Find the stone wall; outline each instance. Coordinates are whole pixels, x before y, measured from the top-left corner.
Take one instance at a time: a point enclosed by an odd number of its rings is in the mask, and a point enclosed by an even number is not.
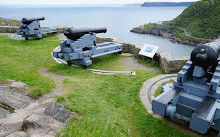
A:
[[[157,52],[155,56],[154,57],[154,61],[155,61],[159,62],[160,68],[166,73],[176,73],[181,70],[181,69],[189,59],[189,57],[174,57],[170,54],[165,52]],[[134,43],[130,43],[120,42],[118,39],[114,38],[109,38],[97,37],[97,43],[110,42],[115,42],[123,44],[124,47],[123,50],[124,53],[130,53],[134,54],[135,57],[139,59],[146,59],[148,58],[138,54],[140,51],[142,46]],[[15,32],[19,29],[18,27],[6,26],[0,26],[0,33],[17,33]],[[59,33],[63,33],[66,28],[60,27],[57,28],[58,32]]]
[[[19,30],[19,27],[11,26],[0,26],[0,33],[17,33],[15,32]]]
[[[13,26],[0,26],[0,33],[16,33],[19,29],[19,27]],[[63,33],[66,28],[60,27],[50,27],[52,28],[56,28],[58,33]],[[44,28],[49,28],[47,27],[41,27]]]

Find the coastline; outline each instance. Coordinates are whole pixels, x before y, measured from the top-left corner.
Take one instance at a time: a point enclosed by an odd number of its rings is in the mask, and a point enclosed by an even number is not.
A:
[[[179,43],[187,45],[196,46],[198,46],[205,43],[213,41],[211,39],[207,39],[199,38],[194,37],[189,34],[188,34],[186,30],[182,28],[177,28],[180,30],[181,30],[184,36],[182,37],[178,37],[178,36],[174,34],[169,32],[169,29],[173,26],[168,23],[164,22],[159,22],[157,23],[151,23],[139,26],[140,27],[136,27],[131,30],[130,31],[130,32],[142,34],[147,34],[161,36],[161,37],[170,39],[171,42],[175,43]]]

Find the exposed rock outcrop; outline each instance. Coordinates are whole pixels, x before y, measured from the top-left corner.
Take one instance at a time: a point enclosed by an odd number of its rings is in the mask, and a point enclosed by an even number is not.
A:
[[[30,137],[30,135],[29,134],[22,131],[17,131],[19,132],[15,131],[6,131],[8,132],[4,132],[0,133],[0,137]]]
[[[61,105],[57,103],[51,102],[50,102],[46,104],[45,107],[45,111],[44,111],[46,115],[53,117],[55,119],[60,122],[64,123],[67,119],[69,116],[69,111]]]
[[[71,112],[60,104],[56,103],[56,99],[54,98],[47,99],[40,102],[37,100],[31,99],[30,97],[26,96],[25,92],[21,92],[22,89],[23,91],[30,90],[25,83],[11,80],[9,80],[3,84],[0,85],[0,115],[1,113],[0,120],[0,137],[55,137],[56,133],[61,131],[61,128],[65,126],[65,123],[70,116]],[[15,88],[21,90],[16,92]],[[14,91],[10,91],[11,88]]]

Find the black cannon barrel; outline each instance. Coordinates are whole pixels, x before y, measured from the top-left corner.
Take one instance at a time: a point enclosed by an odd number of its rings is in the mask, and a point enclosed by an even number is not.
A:
[[[218,61],[217,59],[219,58],[220,54],[220,39],[218,40],[217,40],[213,42],[208,43],[200,46],[198,46],[195,48],[194,49],[191,53],[191,59],[193,63],[197,66],[203,67],[203,69],[207,70],[209,67],[217,65]]]
[[[22,21],[23,24],[29,24],[34,21],[39,20],[45,20],[45,18],[44,17],[41,17],[37,18],[23,18]]]
[[[95,33],[105,33],[107,32],[107,28],[103,27],[104,28],[77,28],[79,29],[73,28],[68,28],[64,31],[64,35],[69,39],[74,40],[74,41],[78,39],[82,36],[86,34]]]

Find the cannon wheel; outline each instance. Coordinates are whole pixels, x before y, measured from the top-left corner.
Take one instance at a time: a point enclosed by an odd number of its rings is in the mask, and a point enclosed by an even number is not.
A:
[[[208,129],[207,133],[204,135],[208,134],[206,135],[210,135],[214,137],[217,137],[219,133],[219,131],[215,129],[209,128],[211,129]]]
[[[118,53],[118,54],[122,54],[122,51],[121,51],[119,52]]]
[[[28,40],[30,38],[26,37],[25,36],[25,40]]]
[[[87,69],[87,66],[86,65],[82,65],[82,69]]]
[[[72,65],[72,62],[68,61],[67,60],[67,65],[70,66]]]

